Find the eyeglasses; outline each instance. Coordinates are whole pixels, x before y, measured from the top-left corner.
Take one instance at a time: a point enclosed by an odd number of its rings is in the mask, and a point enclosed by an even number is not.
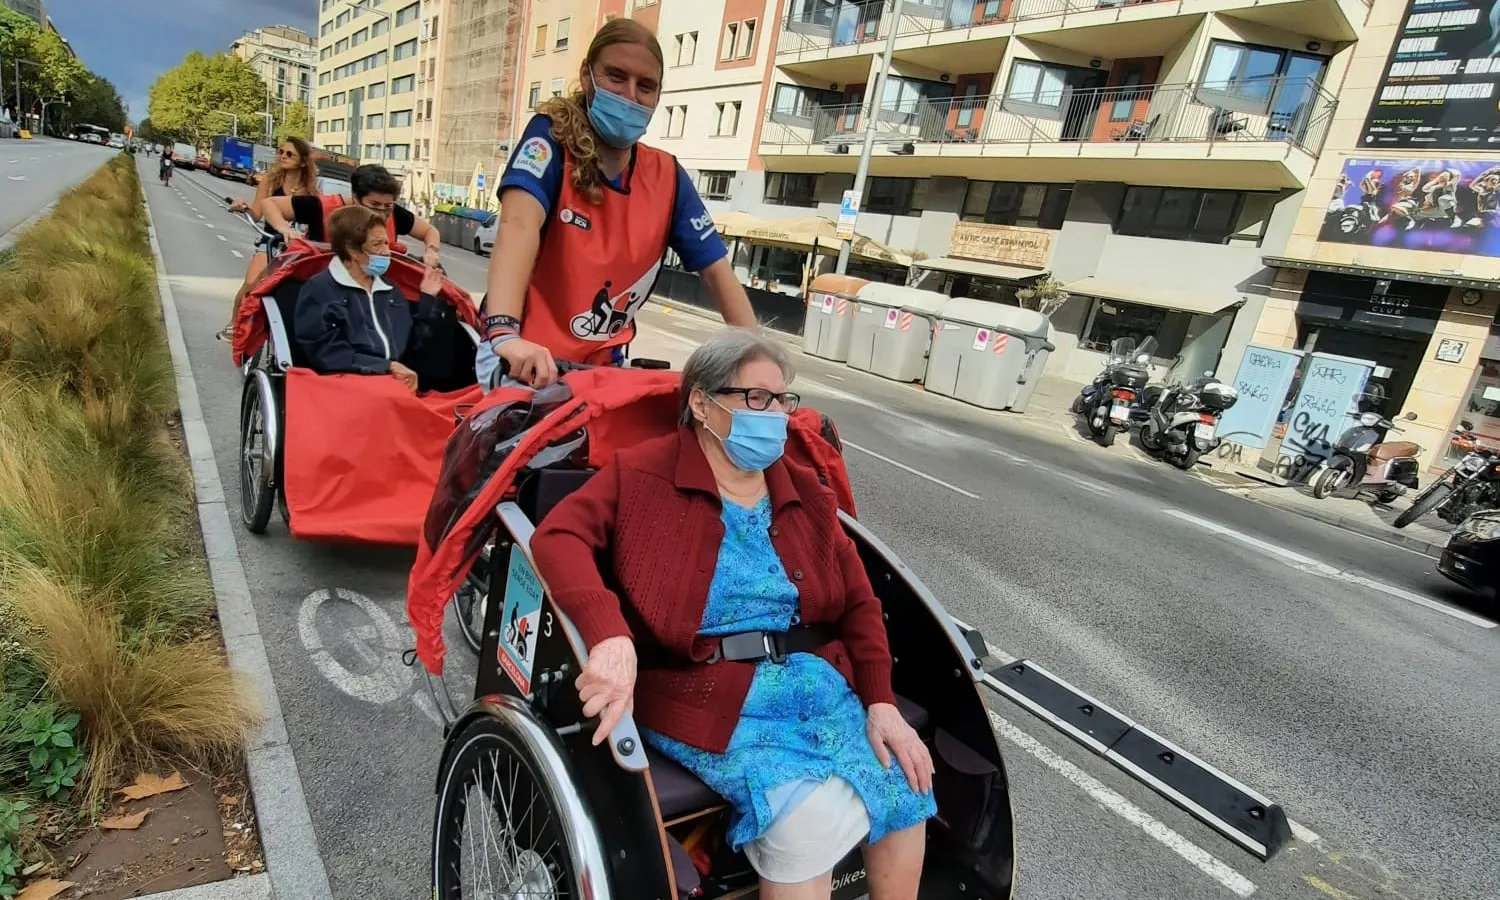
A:
[[[764,411],[770,408],[773,401],[779,402],[782,411],[789,413],[794,412],[800,404],[800,396],[793,392],[775,393],[763,388],[723,388],[715,391],[716,395],[724,396],[737,395],[742,397],[747,408],[754,411]]]
[[[294,151],[283,150],[279,152],[279,156],[284,159],[296,159],[299,155]]]

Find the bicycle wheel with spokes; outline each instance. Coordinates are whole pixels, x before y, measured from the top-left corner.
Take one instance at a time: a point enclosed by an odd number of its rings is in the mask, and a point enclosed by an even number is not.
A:
[[[477,718],[450,740],[453,748],[442,776],[433,840],[433,900],[578,900],[610,897],[598,831],[571,784],[557,739],[515,698],[503,698],[495,713]]]
[[[474,653],[478,654],[481,650],[488,597],[488,580],[490,572],[490,555],[493,549],[487,546],[481,553],[480,558],[466,576],[463,584],[455,595],[453,606],[458,625],[465,642]]]

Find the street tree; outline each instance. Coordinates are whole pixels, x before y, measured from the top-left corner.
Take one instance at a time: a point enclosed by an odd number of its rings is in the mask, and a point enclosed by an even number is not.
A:
[[[231,132],[232,120],[229,114],[237,115],[239,137],[258,141],[264,138],[264,119],[260,116],[265,104],[265,84],[246,61],[225,53],[209,56],[194,50],[177,67],[162,74],[150,88],[147,112],[158,135],[166,139],[204,146],[211,135]]]
[[[53,31],[39,28],[34,21],[4,6],[0,6],[0,59],[6,60],[5,71],[0,73],[0,101],[18,114],[40,114],[43,103],[74,102],[91,87],[96,78],[68,49],[60,37]],[[119,125],[123,126],[124,110],[120,103]],[[19,93],[20,109],[15,108]]]
[[[287,107],[284,119],[277,123],[275,132],[278,143],[289,137],[297,137],[310,142],[312,134],[312,125],[310,112],[304,101],[298,100]]]

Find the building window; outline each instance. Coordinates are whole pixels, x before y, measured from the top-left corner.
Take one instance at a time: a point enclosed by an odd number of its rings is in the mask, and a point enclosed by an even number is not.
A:
[[[330,98],[326,96],[318,98],[317,107],[320,109],[325,109],[329,107]]]
[[[329,84],[331,78],[331,73],[327,72],[322,72],[319,76],[319,82],[320,86]]]
[[[750,58],[754,55],[757,24],[757,19],[750,19],[741,23],[739,30],[739,39],[735,54],[736,59]]]
[[[777,84],[771,108],[773,117],[783,120],[791,119],[790,124],[811,125],[811,121],[824,101],[838,102],[834,98],[842,99],[837,94],[788,84]]]
[[[386,33],[390,27],[390,23],[388,19],[380,19],[370,26],[371,37],[377,37]]]
[[[1117,234],[1219,244],[1244,243],[1259,245],[1272,209],[1278,198],[1273,194],[1256,194],[1228,191],[1130,186],[1127,190],[1114,229]]]
[[[1198,99],[1212,105],[1241,112],[1256,113],[1281,112],[1291,118],[1310,97],[1313,88],[1320,84],[1327,63],[1324,57],[1273,48],[1214,40],[1204,65]]]
[[[716,107],[717,115],[714,136],[732,136],[737,134],[741,105],[741,101],[717,102]]]
[[[1080,337],[1080,346],[1100,352],[1108,352],[1113,341],[1125,337],[1131,337],[1138,343],[1148,337],[1157,337],[1158,345],[1154,355],[1159,359],[1172,359],[1179,352],[1191,318],[1191,313],[1098,297],[1094,303]]]
[[[395,46],[394,51],[394,59],[399,60],[415,56],[417,52],[418,42],[415,38]]]
[[[425,100],[425,108],[426,118],[431,121],[432,118],[432,105],[433,101],[430,99]]]
[[[380,129],[384,127],[384,118],[383,114],[369,114],[366,118],[365,128],[369,129]]]
[[[363,156],[367,157],[380,158],[381,156],[381,145],[371,143],[373,144],[365,144],[364,149]]]
[[[730,193],[735,173],[731,171],[705,171],[700,174],[699,191],[702,198],[716,200],[730,200]]]
[[[542,24],[535,27],[533,54],[541,54],[545,52],[547,40],[547,24]]]
[[[320,36],[326,36],[334,29],[334,24],[332,20],[330,20],[322,23],[320,27]]]
[[[556,33],[554,43],[554,49],[559,50],[565,50],[569,47],[570,18],[562,18],[557,22]]]
[[[634,0],[633,8],[638,9],[645,8],[651,6],[656,5],[657,0]]]
[[[1032,184],[1005,182],[973,181],[968,184],[962,214],[963,221],[1057,229],[1062,227],[1071,198],[1072,186],[1057,184]]]
[[[564,80],[561,76],[552,79],[550,86],[551,97],[558,97],[562,95],[564,88]]]
[[[741,23],[737,22],[726,23],[719,59],[723,61],[734,59],[736,53]]]
[[[316,129],[317,133],[327,133],[329,122],[326,120],[321,120],[317,122]]]
[[[391,80],[391,94],[399,94],[413,91],[415,87],[415,75],[409,75]]]
[[[345,104],[347,98],[345,92],[341,91],[333,94],[331,100],[332,106],[341,106]]]
[[[345,120],[341,118],[330,120],[329,125],[329,130],[333,132],[341,132],[345,131]]]
[[[332,54],[332,47],[324,46],[320,52],[320,60],[327,60]]]
[[[672,106],[667,108],[667,122],[664,137],[671,138],[682,137],[685,129],[685,123],[687,112],[687,106]]]
[[[816,175],[809,173],[768,173],[763,201],[768,204],[775,205],[812,207],[816,205]]]
[[[369,29],[365,28],[354,33],[351,37],[351,46],[358,46],[368,40],[369,36]]]
[[[395,19],[395,23],[396,27],[400,27],[411,22],[416,21],[419,16],[420,3],[413,3],[397,12]]]
[[[907,215],[920,210],[920,205],[916,201],[918,179],[908,178],[871,177],[867,183],[862,204],[862,211],[895,215]]]
[[[337,41],[335,45],[335,54],[341,54],[345,52],[349,49],[349,39],[345,38]]]
[[[332,6],[335,0],[321,0],[320,10],[324,12],[328,11]]]
[[[694,31],[677,35],[674,40],[675,46],[675,61],[674,65],[679,66],[692,65],[695,60],[698,32]]]
[[[528,97],[528,109],[535,110],[541,101],[541,86],[540,82],[534,82],[529,86]]]
[[[337,15],[335,19],[335,28],[341,28],[347,24],[352,19],[352,11],[346,10]]]
[[[402,110],[390,112],[390,127],[394,128],[411,126],[412,122],[412,110]]]
[[[384,81],[369,84],[366,95],[368,99],[375,99],[385,96],[386,92],[386,83]]]
[[[1026,61],[1015,61],[1010,78],[1007,83],[1005,97],[1007,107],[1020,108],[1033,107],[1041,114],[1057,115],[1060,109],[1067,79],[1067,68]]]
[[[386,147],[386,159],[400,161],[405,161],[411,159],[410,144],[394,144]]]

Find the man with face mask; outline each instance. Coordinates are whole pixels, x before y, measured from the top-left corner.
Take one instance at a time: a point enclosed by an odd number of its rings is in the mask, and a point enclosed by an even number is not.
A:
[[[408,235],[424,243],[424,261],[430,270],[440,267],[441,234],[430,223],[396,202],[400,191],[400,183],[382,165],[361,165],[353,171],[349,182],[354,204],[370,210],[386,221],[388,239],[394,247],[399,237]],[[329,240],[327,222],[334,211],[349,204],[348,199],[336,193],[326,193],[318,196],[267,197],[262,202],[266,222],[285,237],[289,244],[297,238],[292,224],[305,226],[307,240],[324,243]]]
[[[635,332],[635,315],[650,295],[668,250],[675,252],[687,269],[698,273],[730,325],[753,327],[756,323],[746,292],[732,270],[726,249],[689,176],[671,155],[640,143],[659,100],[663,70],[662,51],[653,33],[633,19],[616,19],[606,23],[594,37],[580,72],[580,90],[545,102],[525,130],[498,185],[502,211],[482,309],[486,342],[479,350],[475,369],[487,389],[499,383],[502,359],[512,377],[538,388],[554,382],[558,374],[556,360],[593,364],[619,364]]]

